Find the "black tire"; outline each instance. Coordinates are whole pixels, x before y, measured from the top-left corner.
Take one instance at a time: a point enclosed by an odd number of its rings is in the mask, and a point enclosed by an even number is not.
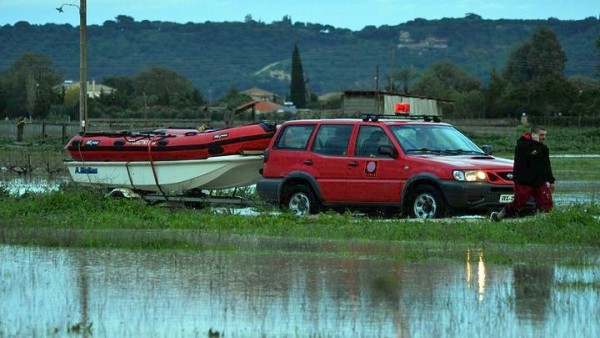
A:
[[[285,195],[283,199],[282,207],[299,216],[310,214],[315,214],[319,212],[319,207],[315,195],[310,188],[303,184],[297,184],[289,187],[285,190]]]
[[[447,216],[447,205],[438,189],[427,185],[423,185],[417,187],[412,194],[409,205],[409,213],[410,217],[423,219],[434,218],[442,218]]]

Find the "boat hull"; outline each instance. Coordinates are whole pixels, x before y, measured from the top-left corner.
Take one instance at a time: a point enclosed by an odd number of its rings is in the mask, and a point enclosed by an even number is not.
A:
[[[95,162],[67,160],[65,163],[75,183],[82,185],[110,188],[128,188],[136,191],[172,194],[182,193],[191,189],[215,190],[246,186],[256,183],[261,177],[259,171],[262,165],[263,159],[262,155],[228,155],[195,160],[165,161]]]
[[[191,129],[181,129],[167,128],[144,132],[129,131],[125,132],[102,132],[81,134],[72,138],[65,148],[71,159],[82,161],[105,161],[118,162],[141,161],[174,161],[202,159],[217,156],[222,156],[238,154],[249,151],[262,151],[266,149],[276,129],[275,125],[265,122],[216,130],[199,131]]]

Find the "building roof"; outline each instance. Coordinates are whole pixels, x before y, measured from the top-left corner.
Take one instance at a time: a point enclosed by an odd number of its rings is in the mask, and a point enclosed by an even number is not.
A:
[[[341,92],[330,92],[320,95],[318,98],[319,101],[327,101],[335,99],[340,99],[343,95],[343,93]]]
[[[268,101],[251,101],[239,106],[236,110],[236,112],[245,111],[250,110],[254,106],[257,113],[269,113],[276,112],[284,106]]]
[[[265,113],[275,112],[283,108],[283,106],[273,102],[267,101],[261,101],[256,104],[256,109],[258,112]]]
[[[398,96],[402,97],[411,98],[423,99],[448,102],[454,102],[451,100],[445,99],[432,97],[413,95],[402,93],[384,90],[350,90],[344,92],[344,96],[348,97],[355,96],[369,96],[374,97],[378,95]]]
[[[277,94],[264,90],[257,87],[255,87],[239,92],[242,94],[249,95],[247,96],[266,97],[272,97]]]

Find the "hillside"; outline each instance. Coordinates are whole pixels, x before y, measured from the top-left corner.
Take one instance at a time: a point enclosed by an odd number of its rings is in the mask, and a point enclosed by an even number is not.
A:
[[[484,20],[474,14],[465,18],[433,20],[418,19],[394,26],[366,27],[359,32],[318,24],[293,23],[289,20],[267,24],[256,22],[202,23],[136,22],[132,17],[120,16],[114,21],[106,21],[102,26],[94,25],[88,27],[88,79],[100,81],[105,77],[122,75],[130,76],[153,65],[171,68],[190,79],[201,91],[207,99],[219,97],[233,86],[241,90],[256,86],[285,95],[289,88],[290,61],[294,43],[298,44],[309,89],[318,94],[349,89],[374,89],[378,66],[380,75],[379,86],[385,87],[390,69],[406,66],[422,71],[434,62],[448,60],[463,67],[485,83],[493,67],[502,69],[511,50],[530,37],[532,30],[539,25],[545,25],[556,33],[567,55],[566,75],[581,74],[591,76],[595,75],[594,67],[599,63],[595,41],[600,35],[600,20],[592,17],[579,21],[541,20]],[[51,56],[55,67],[62,71],[66,79],[77,79],[79,75],[79,28],[68,25],[31,25],[26,22],[0,27],[0,71],[8,69],[19,56],[28,51]]]

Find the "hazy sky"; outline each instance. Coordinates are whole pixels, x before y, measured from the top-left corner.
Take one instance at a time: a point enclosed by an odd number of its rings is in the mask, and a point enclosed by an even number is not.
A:
[[[600,14],[600,0],[482,0],[403,0],[249,0],[245,1],[239,0],[87,0],[88,17],[88,24],[101,24],[107,20],[113,20],[118,15],[132,16],[135,20],[168,21],[182,23],[190,22],[201,23],[208,21],[220,22],[227,21],[244,21],[245,15],[251,15],[254,20],[269,23],[280,20],[288,14],[294,22],[318,23],[331,25],[335,27],[359,30],[367,26],[395,25],[419,18],[431,19],[452,18],[462,18],[467,13],[475,13],[486,19],[546,19],[552,17],[564,20],[578,20],[593,16],[598,18]],[[26,21],[32,24],[57,23],[69,23],[76,26],[80,23],[77,7],[65,6],[63,14],[54,9],[63,4],[79,4],[79,0],[0,0],[0,25],[13,24],[19,21]]]

